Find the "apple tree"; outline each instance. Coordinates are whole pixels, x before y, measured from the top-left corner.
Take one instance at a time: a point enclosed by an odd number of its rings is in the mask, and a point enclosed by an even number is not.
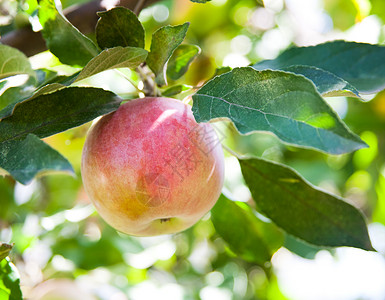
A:
[[[374,252],[366,224],[374,221],[384,223],[384,175],[380,173],[384,165],[384,132],[385,46],[337,39],[305,46],[288,43],[272,57],[249,53],[249,61],[235,66],[216,61],[212,49],[220,48],[225,35],[252,36],[257,45],[268,28],[265,23],[251,30],[246,20],[251,14],[243,13],[265,8],[260,1],[196,1],[121,1],[120,6],[103,7],[103,1],[49,0],[21,0],[0,3],[8,23],[0,28],[0,166],[3,176],[0,180],[0,299],[22,299],[22,290],[26,298],[37,299],[57,290],[76,291],[67,299],[108,299],[114,293],[126,295],[137,285],[154,275],[167,273],[182,287],[187,299],[198,299],[206,285],[199,277],[213,271],[225,274],[221,284],[225,288],[240,269],[247,278],[243,296],[233,294],[234,299],[266,299],[269,292],[274,299],[284,299],[277,285],[271,259],[278,250],[284,248],[304,257],[312,257],[320,250],[334,251],[335,247],[352,247]],[[165,238],[163,247],[171,247],[171,255],[164,259],[153,254],[140,262],[140,254],[158,249],[156,242],[123,234],[106,224],[95,210],[83,188],[80,166],[82,148],[92,122],[105,115],[111,116],[121,107],[146,97],[171,97],[190,106],[196,123],[211,123],[225,152],[225,183],[220,195],[209,213],[189,229]],[[111,291],[103,293],[94,286],[82,297],[84,279],[99,271],[108,273]],[[207,266],[201,268],[188,260],[199,245],[206,245]],[[43,253],[33,273],[29,260],[37,250]],[[348,112],[343,116],[336,111],[339,100],[349,104]],[[203,197],[209,192],[203,183],[194,190]],[[163,150],[150,148],[152,157],[167,155]],[[110,174],[111,186],[122,179],[120,174]],[[97,178],[102,171],[95,169],[87,178]],[[169,139],[161,142],[171,145],[168,150],[177,154]],[[373,11],[380,10],[378,2],[373,0]],[[176,159],[181,163],[190,158],[182,155]],[[99,181],[93,188],[107,189]],[[109,157],[101,157],[108,169]],[[144,122],[151,112],[140,115]],[[175,16],[170,19],[168,14],[173,8]],[[101,202],[113,201],[106,196]],[[135,152],[125,154],[135,158]]]

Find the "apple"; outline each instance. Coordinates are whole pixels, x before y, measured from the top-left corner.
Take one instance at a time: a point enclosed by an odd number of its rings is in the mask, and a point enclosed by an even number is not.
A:
[[[207,123],[196,124],[190,106],[174,99],[159,97],[148,97],[130,101],[120,106],[118,110],[103,117],[92,126],[87,136],[83,151],[81,168],[84,187],[99,214],[106,222],[119,231],[133,236],[151,236],[178,232],[186,229],[194,224],[214,206],[221,192],[224,178],[224,157],[220,141],[212,126]]]

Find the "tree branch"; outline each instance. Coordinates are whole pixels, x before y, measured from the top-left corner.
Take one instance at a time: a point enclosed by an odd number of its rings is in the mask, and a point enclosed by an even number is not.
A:
[[[3,44],[11,46],[18,49],[28,56],[32,56],[47,49],[45,42],[40,32],[35,32],[30,28],[23,28],[11,32],[1,37],[0,42]],[[77,7],[74,9],[64,11],[66,18],[77,28],[84,34],[89,34],[94,32],[98,17],[96,12],[105,10],[106,9],[103,5],[103,1],[99,0],[96,0]],[[126,7],[132,10],[143,1],[139,0],[120,0],[119,6]],[[161,0],[146,0],[145,7],[159,1]]]

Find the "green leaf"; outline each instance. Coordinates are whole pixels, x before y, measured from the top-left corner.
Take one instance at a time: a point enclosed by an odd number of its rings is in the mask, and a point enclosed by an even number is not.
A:
[[[257,71],[250,67],[238,68],[216,77],[210,81],[193,95],[193,111],[197,122],[206,122],[212,119],[221,118],[229,118],[243,135],[256,131],[271,131],[284,142],[298,146],[315,149],[334,154],[340,154],[356,150],[367,146],[359,137],[352,133],[318,93],[312,83],[304,77],[290,73],[270,70]]]
[[[24,139],[30,132],[41,138],[49,136],[90,121],[99,116],[116,110],[120,106],[121,99],[112,92],[97,88],[81,87],[67,87],[56,91],[52,93],[40,95],[17,104],[14,108],[12,115],[1,120],[0,125],[0,143],[15,140],[19,140]]]
[[[89,60],[90,60],[99,53],[97,46],[70,23],[68,21],[64,16],[60,14],[56,8],[54,0],[40,0],[39,18],[40,22],[43,27],[42,33],[44,38],[46,41],[48,49],[64,64],[79,66],[83,66],[87,64]]]
[[[62,75],[58,75],[53,77],[48,80],[43,82],[39,87],[42,87],[49,84],[58,83],[67,86],[71,85],[75,80],[80,73],[82,71],[78,71],[68,76]]]
[[[343,96],[360,98],[359,93],[353,86],[341,78],[329,72],[312,66],[307,66],[296,65],[288,67],[282,69],[285,71],[288,71],[293,73],[302,75],[311,80],[315,85],[319,93],[326,97]]]
[[[0,44],[0,79],[16,75],[22,74],[26,74],[30,76],[35,77],[36,75],[32,68],[30,63],[27,57],[23,53],[16,49],[9,46]]]
[[[36,91],[36,88],[29,83],[27,83],[21,86],[8,89],[0,96],[0,120],[5,118],[11,115],[15,106],[19,103],[24,101],[35,97],[42,94],[50,93],[66,86],[70,84],[74,81],[73,75],[69,76],[56,76],[47,82],[55,80],[59,82],[49,83],[42,86]],[[76,77],[79,73],[75,73]]]
[[[65,85],[58,83],[50,83],[52,84],[48,84],[42,87],[34,93],[30,99],[35,98],[41,95],[51,93],[58,90],[66,87]]]
[[[167,65],[167,76],[173,80],[177,80],[186,73],[191,63],[194,59],[201,51],[199,47],[194,45],[180,45],[174,52],[171,57]]]
[[[33,93],[35,89],[35,87],[27,83],[28,84],[21,85],[23,86],[12,87],[6,90],[0,97],[0,120],[5,117],[10,115],[11,114],[14,107],[17,103],[25,100],[32,96]]]
[[[223,66],[225,67],[220,67],[215,70],[215,73],[213,77],[215,77],[226,73],[231,71],[232,69],[232,68],[228,66]]]
[[[57,171],[66,171],[74,173],[71,164],[61,154],[39,139],[39,138],[32,134],[28,134],[24,140],[13,140],[0,143],[0,167],[9,172],[13,178],[23,184],[27,184],[39,173],[50,170]]]
[[[250,190],[258,209],[280,227],[290,234],[315,245],[335,247],[340,246],[350,246],[373,251],[364,218],[360,211],[342,199],[322,191],[314,187],[293,170],[285,166],[275,163],[256,158],[240,160],[241,169],[246,183]]]
[[[190,23],[184,23],[183,25],[173,26],[166,26],[162,27],[153,33],[152,38],[151,48],[147,58],[147,63],[151,70],[155,73],[156,77],[155,79],[156,83],[162,86],[167,84],[166,77],[166,69],[167,63],[170,58],[175,50],[183,41],[186,35]]]
[[[162,96],[169,97],[179,94],[184,91],[186,91],[192,88],[191,86],[185,85],[177,85],[169,88],[162,92]]]
[[[48,84],[42,87],[33,93],[32,94],[31,87],[20,87],[14,88],[15,90],[10,89],[11,91],[7,94],[8,90],[4,93],[4,97],[9,103],[5,106],[1,105],[3,98],[1,95],[0,98],[0,121],[5,118],[11,116],[16,105],[24,101],[29,100],[43,94],[51,93],[57,90],[65,87],[64,85],[57,83],[51,83],[53,84]]]
[[[218,234],[228,243],[231,250],[242,258],[247,261],[256,263],[262,266],[271,259],[272,255],[283,245],[284,239],[283,233],[273,224],[262,221],[255,215],[250,207],[246,203],[231,201],[222,194],[211,211],[211,219]]]
[[[273,60],[266,60],[258,63],[253,66],[256,70],[273,69],[282,69],[294,65],[313,66],[326,71],[330,72],[348,82],[353,86],[361,93],[374,93],[385,89],[385,47],[383,46],[360,43],[341,41],[334,41],[310,47],[302,47],[292,48],[287,50]]]
[[[291,252],[297,255],[307,259],[314,259],[319,251],[323,250],[327,250],[331,252],[333,252],[334,248],[331,248],[313,245],[308,243],[289,234],[286,234],[285,239],[284,245],[283,246]]]
[[[90,61],[83,69],[75,81],[79,81],[86,78],[101,72],[112,69],[119,68],[135,68],[139,66],[146,59],[148,52],[142,48],[128,47],[114,47],[116,48],[107,49],[103,51],[97,56]]]
[[[134,47],[144,48],[145,42],[145,32],[141,23],[133,12],[126,8],[122,7],[117,7],[104,12],[98,12],[99,19],[96,28],[96,37],[98,45],[103,49],[106,48],[111,48],[119,46],[125,47],[129,46]]]
[[[39,87],[45,85],[48,81],[52,80],[58,76],[57,72],[52,70],[41,68],[36,70],[35,70],[37,78],[36,86]]]
[[[8,256],[10,251],[12,250],[13,246],[14,245],[0,242],[0,262]]]
[[[23,300],[22,293],[20,287],[20,277],[18,272],[16,268],[12,263],[7,260],[2,260],[0,263],[0,299],[19,300]]]

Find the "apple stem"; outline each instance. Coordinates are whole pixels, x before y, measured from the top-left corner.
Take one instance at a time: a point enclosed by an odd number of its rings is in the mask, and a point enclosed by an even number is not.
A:
[[[171,220],[171,218],[163,218],[159,220],[161,221],[159,222],[163,223],[167,222]]]

